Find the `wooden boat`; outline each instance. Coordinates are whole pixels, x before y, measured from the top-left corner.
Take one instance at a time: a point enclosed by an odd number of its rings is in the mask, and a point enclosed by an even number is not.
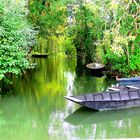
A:
[[[121,82],[134,81],[140,81],[140,76],[136,76],[138,77],[125,78],[120,78],[116,77],[116,81]]]
[[[107,91],[116,91],[127,90],[128,88],[124,86],[111,86],[113,87],[108,87]]]
[[[48,54],[32,54],[32,57],[40,58],[44,58],[48,56]]]
[[[98,63],[89,63],[91,64],[87,64],[86,67],[92,70],[97,70],[102,69],[106,66],[104,64]]]
[[[140,81],[124,81],[122,82],[123,81],[119,82],[118,83],[119,86],[124,86],[129,85],[132,86],[130,85],[136,86],[140,86]]]
[[[107,91],[118,91],[132,89],[140,89],[140,85],[127,85],[123,86],[116,86],[108,87]]]
[[[116,110],[128,108],[140,106],[140,89],[128,89],[130,90],[113,91],[98,93],[88,94],[77,96],[65,96],[65,98],[71,101],[87,107],[92,109],[100,111],[109,110]]]

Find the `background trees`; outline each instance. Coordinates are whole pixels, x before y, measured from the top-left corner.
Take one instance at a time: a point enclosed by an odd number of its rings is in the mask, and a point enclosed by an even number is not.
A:
[[[77,54],[78,58],[80,58],[84,64],[88,63],[92,61],[101,62],[105,63],[108,67],[108,69],[114,70],[127,75],[134,72],[140,70],[140,60],[139,35],[140,31],[139,24],[139,12],[140,8],[139,1],[133,0],[126,0],[122,1],[108,0],[101,1],[97,0],[66,0],[68,1],[61,0],[57,1],[49,0],[30,0],[30,12],[29,17],[32,22],[40,27],[41,35],[43,34],[42,38],[46,40],[46,44],[43,46],[45,51],[50,54],[56,54],[62,52],[72,55],[73,54]],[[37,47],[42,49],[42,46]]]
[[[64,52],[67,48],[66,49],[66,44],[68,44],[70,40],[65,39],[67,38],[66,35],[68,26],[67,25],[67,17],[68,19],[67,12],[67,5],[65,1],[59,0],[53,1],[55,0],[30,0],[29,4],[29,8],[30,12],[28,16],[30,21],[39,29],[38,45],[34,51],[36,52],[43,53],[47,53],[51,55],[52,55]],[[68,48],[69,50],[69,47]]]
[[[83,65],[92,61],[101,62],[105,63],[108,67],[108,69],[114,70],[126,75],[131,74],[135,74],[140,68],[140,46],[139,42],[140,38],[139,12],[140,10],[139,1],[135,0],[124,1],[106,0],[102,1],[96,0],[53,0],[31,0],[27,3],[23,0],[19,1],[15,0],[6,1],[2,0],[0,3],[0,79],[10,74],[18,74],[25,69],[30,68],[30,64],[28,55],[31,51],[35,42],[35,35],[36,33],[28,22],[29,19],[39,32],[37,39],[39,44],[33,50],[33,52],[46,53],[52,55],[61,53],[66,54],[72,56],[77,54],[77,57],[81,59],[83,63]]]
[[[101,44],[99,43],[104,50],[104,62],[113,70],[115,70],[121,72],[121,73],[126,75],[131,74],[135,74],[135,72],[140,70],[140,22],[139,18],[140,14],[139,15],[140,8],[139,4],[135,1],[131,0],[129,1],[119,1],[116,3],[109,3],[112,5],[110,9],[110,16],[112,12],[112,16],[113,15],[111,20],[112,22],[107,25],[109,26],[104,32],[103,39],[99,41]]]

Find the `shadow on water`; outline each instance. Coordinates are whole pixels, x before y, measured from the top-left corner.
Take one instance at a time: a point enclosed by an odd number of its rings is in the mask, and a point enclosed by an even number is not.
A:
[[[66,118],[65,117],[65,121],[73,125],[78,125],[91,124],[106,123],[106,122],[123,120],[135,118],[137,117],[138,119],[140,112],[140,108],[134,108],[122,110],[114,111],[105,111],[101,112],[95,111],[91,109],[84,107],[81,108],[77,110]]]

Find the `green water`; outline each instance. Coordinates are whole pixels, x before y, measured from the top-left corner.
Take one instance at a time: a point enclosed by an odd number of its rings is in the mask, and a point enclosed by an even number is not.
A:
[[[5,96],[1,96],[0,101],[0,140],[67,140],[80,140],[111,138],[136,138],[140,137],[140,109],[138,108],[124,110],[118,111],[100,112],[96,112],[92,110],[86,108],[82,108],[78,105],[64,99],[64,96],[69,95],[76,95],[85,93],[90,92],[94,92],[105,91],[107,87],[114,83],[111,79],[107,79],[105,76],[101,77],[95,77],[86,73],[85,71],[80,71],[75,58],[55,57],[56,58],[36,59],[33,60],[37,63],[37,68],[31,71],[27,71],[24,76],[15,81],[16,88],[13,94]]]

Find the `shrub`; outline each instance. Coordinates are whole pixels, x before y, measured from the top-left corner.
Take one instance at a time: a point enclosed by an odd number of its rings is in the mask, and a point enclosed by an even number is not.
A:
[[[35,36],[36,32],[33,30],[31,26],[28,22],[26,16],[26,9],[24,8],[26,3],[24,2],[26,1],[22,0],[20,2],[9,0],[1,0],[0,3],[0,79],[4,78],[6,75],[11,74],[15,74],[15,75],[19,74],[24,70],[30,67],[31,66],[29,60],[28,54],[30,51],[31,47],[35,42]]]

